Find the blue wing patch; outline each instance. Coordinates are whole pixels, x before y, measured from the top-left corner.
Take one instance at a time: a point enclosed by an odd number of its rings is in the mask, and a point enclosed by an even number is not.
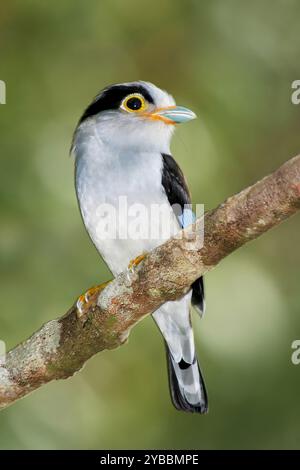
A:
[[[196,218],[196,217],[192,209],[188,208],[184,208],[183,212],[178,216],[178,218],[179,222],[183,229],[195,222]]]

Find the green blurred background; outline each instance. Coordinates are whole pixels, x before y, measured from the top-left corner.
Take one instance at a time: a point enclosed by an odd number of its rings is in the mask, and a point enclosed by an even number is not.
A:
[[[126,0],[54,1],[50,2],[2,0],[0,8],[0,79],[7,83],[7,105],[0,105],[0,178],[1,212],[0,248],[1,270],[0,295],[1,302],[0,335],[9,348],[27,337],[44,322],[64,313],[78,295],[87,288],[111,276],[89,240],[80,218],[73,187],[73,161],[68,155],[73,130],[83,109],[100,89],[110,83],[140,79],[152,81],[174,95],[178,103],[191,107],[199,116],[198,120],[178,129],[172,148],[189,181],[194,201],[205,203],[206,209],[212,208],[225,198],[257,180],[297,153],[300,147],[299,129],[300,107],[291,104],[291,82],[300,78],[299,62],[300,52],[299,30],[300,4],[297,0],[258,1]],[[50,384],[0,413],[0,447],[13,449],[114,448],[299,448],[300,418],[300,368],[291,363],[291,342],[300,338],[299,243],[300,219],[299,215],[229,257],[215,270],[206,276],[207,314],[201,322],[193,315],[197,345],[209,392],[210,410],[207,417],[178,413],[170,404],[163,343],[151,318],[147,318],[133,330],[127,345],[116,350],[102,353],[90,360],[82,371],[69,380]]]

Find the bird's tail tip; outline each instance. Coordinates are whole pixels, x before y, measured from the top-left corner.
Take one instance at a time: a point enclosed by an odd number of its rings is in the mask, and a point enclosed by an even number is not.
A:
[[[169,385],[172,402],[176,409],[187,412],[193,413],[206,414],[208,411],[208,403],[207,394],[204,381],[198,362],[196,358],[192,364],[189,364],[182,360],[178,363],[174,360],[167,346],[166,348],[168,369]]]

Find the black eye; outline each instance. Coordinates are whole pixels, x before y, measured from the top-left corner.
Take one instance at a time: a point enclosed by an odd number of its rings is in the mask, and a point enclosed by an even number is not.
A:
[[[137,93],[136,94],[132,94],[126,97],[123,101],[120,107],[128,112],[140,112],[146,109],[147,105],[145,100],[143,96]]]
[[[127,108],[129,108],[131,110],[137,110],[141,109],[141,108],[143,104],[141,98],[137,97],[130,97],[126,103]]]

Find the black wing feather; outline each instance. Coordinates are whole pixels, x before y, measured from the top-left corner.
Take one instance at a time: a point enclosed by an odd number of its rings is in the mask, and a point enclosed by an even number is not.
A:
[[[191,196],[184,176],[179,166],[173,157],[167,154],[162,154],[163,161],[162,178],[162,183],[171,206],[179,205],[182,213],[185,204],[191,204]],[[192,284],[192,305],[198,310],[200,314],[204,312],[204,288],[203,277],[201,277]],[[177,217],[181,214],[176,213]],[[179,220],[181,224],[180,218]]]

